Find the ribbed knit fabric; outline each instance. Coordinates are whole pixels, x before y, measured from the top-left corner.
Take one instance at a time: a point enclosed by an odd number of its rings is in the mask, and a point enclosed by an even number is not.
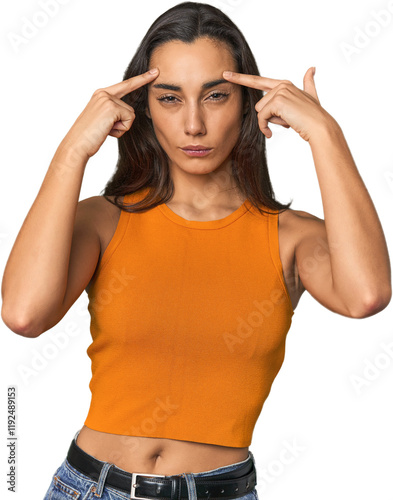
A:
[[[222,219],[209,221],[189,221],[176,214],[164,203],[142,214],[133,214],[122,211],[116,230],[100,261],[96,276],[88,292],[92,342],[86,351],[92,362],[91,401],[85,425],[93,429],[107,433],[175,439],[235,447],[247,447],[251,444],[254,427],[276,376],[284,360],[286,336],[294,313],[283,277],[279,253],[277,212],[262,216],[247,199],[237,210]],[[144,190],[124,197],[125,204],[136,201],[146,195]]]

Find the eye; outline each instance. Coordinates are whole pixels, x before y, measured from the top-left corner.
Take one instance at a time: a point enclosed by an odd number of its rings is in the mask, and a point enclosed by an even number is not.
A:
[[[173,96],[163,96],[157,99],[159,101],[170,103],[175,102],[173,101],[168,99],[177,99]]]
[[[211,96],[208,97],[219,96],[218,98],[214,98],[213,100],[217,100],[216,101],[225,99],[229,94],[227,93],[219,92],[215,92],[209,95]]]
[[[226,98],[229,94],[228,93],[218,92],[212,92],[208,97],[208,99],[212,98],[213,101],[218,101],[226,99]],[[171,104],[175,102],[177,98],[175,96],[169,95],[164,95],[156,100]]]

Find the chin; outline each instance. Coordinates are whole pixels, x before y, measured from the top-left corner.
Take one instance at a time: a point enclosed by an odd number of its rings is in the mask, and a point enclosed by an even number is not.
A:
[[[175,162],[173,163],[177,166],[175,168],[182,170],[187,173],[196,175],[201,174],[208,174],[215,171],[220,167],[221,163],[214,161],[210,161],[206,158],[191,158],[187,161]]]
[[[208,165],[199,165],[192,168],[193,167],[188,168],[185,166],[179,166],[179,168],[185,172],[190,173],[188,174],[201,175],[208,174],[213,172],[217,169],[217,165],[212,167]]]

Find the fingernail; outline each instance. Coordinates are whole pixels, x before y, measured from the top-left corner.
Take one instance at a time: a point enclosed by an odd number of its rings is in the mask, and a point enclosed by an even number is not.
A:
[[[316,71],[316,67],[313,67],[313,77],[315,75]]]
[[[158,68],[154,68],[148,71],[150,72],[148,73],[152,74],[156,74],[158,72]]]
[[[233,76],[233,72],[229,71],[224,71],[223,74],[224,77],[229,77]]]

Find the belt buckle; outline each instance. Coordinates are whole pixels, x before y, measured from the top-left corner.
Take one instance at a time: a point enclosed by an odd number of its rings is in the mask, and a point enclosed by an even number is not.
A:
[[[130,473],[132,474],[131,483],[131,499],[138,499],[149,500],[147,497],[143,497],[137,496],[135,495],[136,485],[136,476],[153,477],[159,477],[163,478],[167,476],[163,475],[151,474],[139,473]],[[152,499],[150,500],[155,500],[156,499]]]

